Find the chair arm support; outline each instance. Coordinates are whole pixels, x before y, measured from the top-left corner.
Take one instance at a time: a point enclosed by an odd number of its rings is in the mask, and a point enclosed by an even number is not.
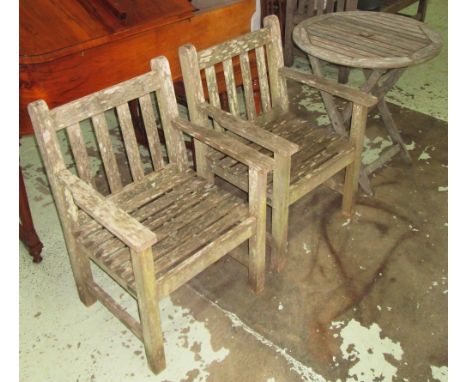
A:
[[[378,102],[378,98],[372,95],[346,85],[340,84],[325,78],[312,74],[306,74],[290,68],[281,68],[279,71],[282,76],[289,79],[308,85],[319,90],[363,106],[370,107],[374,106]]]
[[[207,103],[203,103],[198,106],[204,112],[205,112],[217,122],[220,126],[269,150],[275,153],[287,156],[291,156],[299,150],[299,146],[298,145],[255,125],[254,123],[244,120]]]
[[[103,226],[121,240],[133,250],[139,252],[149,248],[157,242],[157,236],[134,218],[114,204],[113,202],[103,197],[87,183],[73,174],[68,170],[63,170],[58,173],[58,180],[71,194],[76,205],[93,218],[97,222]]]
[[[274,160],[271,158],[258,152],[258,151],[231,137],[215,130],[200,126],[185,120],[178,117],[173,120],[172,123],[175,128],[191,136],[195,139],[200,141],[221,152],[232,157],[252,169],[269,172],[274,169]]]

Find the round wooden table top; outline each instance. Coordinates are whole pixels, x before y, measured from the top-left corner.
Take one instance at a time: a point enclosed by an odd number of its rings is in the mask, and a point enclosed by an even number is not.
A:
[[[426,61],[436,56],[442,48],[442,40],[440,35],[421,22],[408,17],[379,12],[353,11],[326,14],[310,18],[303,21],[294,28],[293,35],[294,42],[305,52],[314,57],[336,64],[353,67],[379,69],[386,69],[406,67]]]

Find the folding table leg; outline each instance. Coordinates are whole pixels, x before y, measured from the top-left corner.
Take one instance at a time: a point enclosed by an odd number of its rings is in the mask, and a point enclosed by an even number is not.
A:
[[[330,94],[325,92],[320,92],[326,109],[331,122],[334,129],[338,134],[347,136],[348,134],[342,114],[338,109],[336,105],[334,97]],[[368,177],[361,166],[359,178],[359,184],[363,191],[371,196],[373,193]],[[325,77],[321,66],[320,60],[312,56],[308,56],[312,69],[313,73],[319,76]]]

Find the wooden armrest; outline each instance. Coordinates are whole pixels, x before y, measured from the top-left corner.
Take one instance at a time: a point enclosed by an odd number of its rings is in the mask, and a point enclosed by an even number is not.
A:
[[[177,118],[172,121],[173,126],[179,130],[223,153],[254,169],[266,171],[270,171],[273,170],[274,164],[274,160],[271,158],[246,145],[238,140],[215,130],[200,126],[180,118]]]
[[[75,203],[78,206],[109,231],[115,235],[133,250],[139,252],[150,247],[157,242],[157,238],[155,234],[112,202],[101,195],[88,184],[73,174],[68,170],[61,170],[58,175],[59,180],[71,193]]]
[[[255,125],[254,123],[244,120],[207,103],[203,103],[199,105],[200,110],[207,113],[211,117],[222,127],[271,151],[286,156],[291,156],[299,150],[299,146],[298,145]]]
[[[374,106],[378,101],[377,97],[346,85],[340,84],[319,76],[312,74],[306,74],[290,68],[281,68],[279,70],[280,74],[286,78],[302,83],[335,96],[345,99],[357,104],[368,107]]]

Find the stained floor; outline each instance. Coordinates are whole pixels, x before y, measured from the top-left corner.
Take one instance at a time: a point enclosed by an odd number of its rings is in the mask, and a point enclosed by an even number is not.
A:
[[[447,303],[448,291],[447,268],[447,99],[446,56],[444,52],[436,60],[411,69],[415,73],[401,79],[392,96],[391,108],[413,160],[413,166],[407,166],[397,157],[372,177],[375,197],[359,197],[356,217],[350,222],[341,216],[339,195],[323,187],[292,205],[290,216],[289,260],[283,274],[268,273],[265,292],[258,297],[247,288],[245,268],[228,256],[160,303],[168,368],[157,377],[148,372],[142,344],[99,303],[87,308],[80,303],[76,293],[58,220],[34,140],[30,137],[22,140],[21,158],[33,216],[44,247],[42,264],[34,264],[20,243],[20,380],[25,381],[259,381],[447,381]],[[371,160],[389,143],[378,116],[370,114],[364,160]],[[296,85],[291,95],[300,98],[299,109],[315,110],[322,123],[319,95]],[[430,1],[427,23],[446,31],[446,1]],[[95,275],[130,312],[136,313],[134,302],[96,270]]]

